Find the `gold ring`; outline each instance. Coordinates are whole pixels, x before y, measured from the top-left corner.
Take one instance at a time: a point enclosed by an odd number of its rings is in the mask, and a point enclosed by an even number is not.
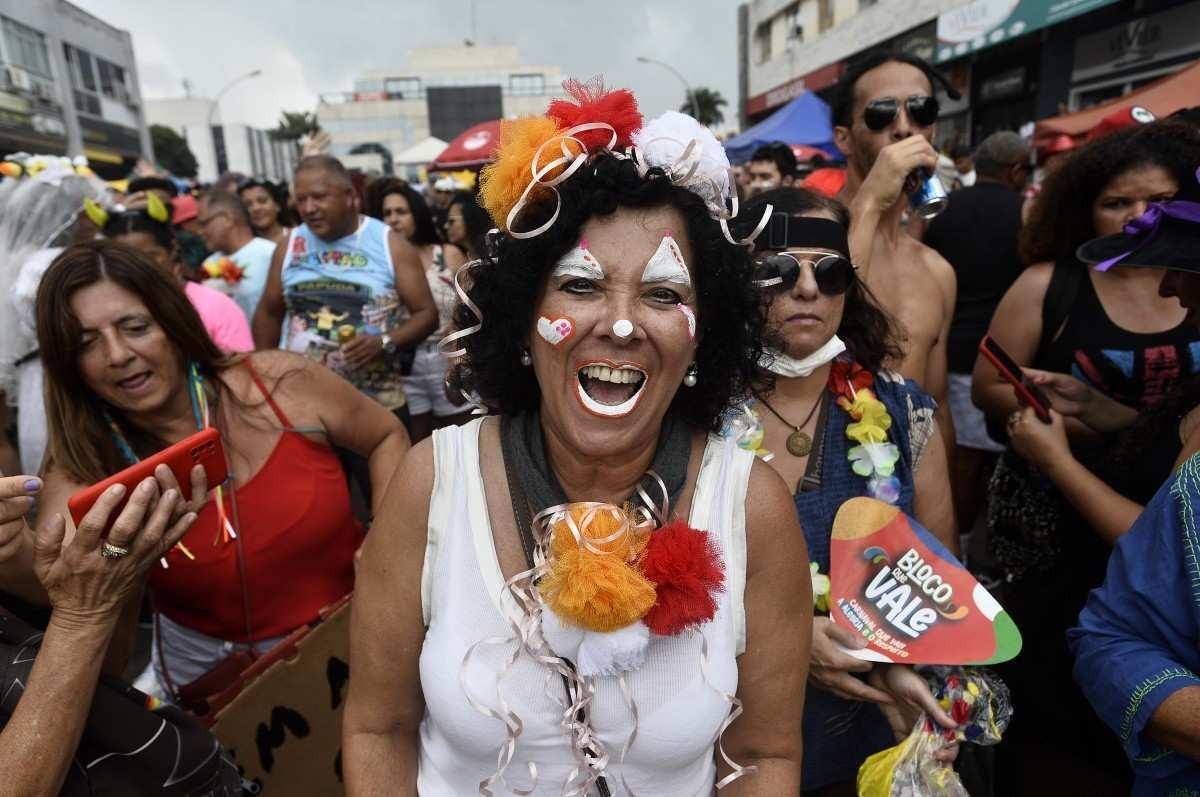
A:
[[[130,551],[126,548],[114,545],[108,542],[104,542],[102,549],[102,556],[105,558],[120,558],[126,556]]]

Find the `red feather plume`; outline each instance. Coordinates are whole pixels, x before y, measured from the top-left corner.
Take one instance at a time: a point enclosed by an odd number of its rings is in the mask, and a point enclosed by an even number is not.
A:
[[[557,121],[563,129],[590,122],[603,122],[612,126],[617,134],[616,148],[625,148],[631,145],[633,134],[642,127],[642,116],[632,93],[624,89],[605,91],[602,78],[598,76],[585,84],[575,79],[569,79],[563,83],[563,88],[574,100],[557,99],[550,103],[547,115]],[[607,130],[590,130],[576,135],[591,153],[607,146],[611,136]]]
[[[723,566],[720,555],[707,534],[689,527],[683,520],[676,520],[653,533],[640,564],[643,575],[655,585],[657,597],[655,604],[642,620],[652,632],[661,635],[672,635],[712,619],[717,608],[715,596],[724,586]]]

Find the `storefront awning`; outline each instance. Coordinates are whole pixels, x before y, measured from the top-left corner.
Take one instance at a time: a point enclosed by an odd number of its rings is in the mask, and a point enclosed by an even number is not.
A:
[[[1066,135],[1080,141],[1107,115],[1121,108],[1131,106],[1141,106],[1153,112],[1160,119],[1180,109],[1200,105],[1200,60],[1186,68],[1129,94],[1081,111],[1050,118],[1037,122],[1034,135],[1034,146],[1043,147],[1060,135]]]
[[[111,150],[90,146],[85,146],[83,152],[90,162],[97,162],[115,165],[119,165],[124,163],[124,158],[119,154]]]

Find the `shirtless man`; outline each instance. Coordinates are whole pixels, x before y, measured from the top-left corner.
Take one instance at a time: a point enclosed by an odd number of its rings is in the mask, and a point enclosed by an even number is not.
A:
[[[842,79],[833,108],[835,142],[847,159],[847,182],[839,197],[852,208],[851,248],[860,274],[885,309],[899,322],[903,336],[904,358],[892,367],[917,382],[938,401],[937,418],[943,440],[954,440],[947,398],[946,342],[955,302],[956,280],[952,266],[934,251],[905,233],[901,225],[907,205],[904,189],[911,173],[919,167],[936,168],[938,155],[931,144],[936,116],[932,71],[925,62],[907,55],[881,53],[865,60]]]

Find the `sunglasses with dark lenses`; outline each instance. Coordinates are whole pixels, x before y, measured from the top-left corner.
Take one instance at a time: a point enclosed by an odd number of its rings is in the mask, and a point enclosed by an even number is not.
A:
[[[871,131],[878,132],[888,127],[895,119],[899,111],[900,101],[892,96],[873,100],[867,104],[863,112],[863,121]],[[918,126],[927,127],[935,123],[939,114],[939,105],[936,97],[925,95],[914,95],[904,99],[904,105],[910,119]]]
[[[775,253],[759,258],[753,263],[752,282],[753,287],[777,290],[790,290],[797,282],[803,264],[810,264],[813,268],[817,288],[822,294],[833,296],[844,294],[856,278],[856,266],[848,259],[840,255],[818,252]]]

